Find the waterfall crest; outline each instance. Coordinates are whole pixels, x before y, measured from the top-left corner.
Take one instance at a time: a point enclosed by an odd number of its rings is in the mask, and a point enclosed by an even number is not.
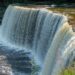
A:
[[[67,18],[63,15],[54,13],[45,9],[40,9],[26,8],[18,6],[15,6],[9,5],[4,15],[2,22],[2,24],[0,28],[0,39],[1,37],[0,43],[1,43],[5,46],[11,47],[13,49],[14,47],[15,51],[17,48],[17,54],[19,50],[24,50],[24,54],[26,52],[31,52],[33,55],[36,61],[37,61],[38,58],[39,63],[42,68],[40,75],[58,75],[58,72],[62,70],[61,69],[65,67],[67,62],[69,58],[71,53],[73,53],[73,52],[75,48],[75,33],[73,33],[72,29],[67,22]],[[11,52],[9,48],[7,51],[8,57],[12,55],[8,54]],[[14,65],[16,63],[14,59],[14,64],[9,63],[12,65]],[[23,66],[22,63],[24,62],[19,63]],[[14,56],[17,58],[19,58],[15,56],[17,55]],[[24,71],[24,66],[23,69]],[[69,50],[69,54],[68,52]],[[74,59],[74,56],[73,57]],[[70,61],[71,63],[71,60]]]

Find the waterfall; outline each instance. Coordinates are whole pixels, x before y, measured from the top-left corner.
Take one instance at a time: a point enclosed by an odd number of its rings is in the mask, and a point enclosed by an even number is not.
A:
[[[30,52],[30,53],[33,57],[36,62],[37,60],[37,64],[38,62],[42,68],[40,75],[55,75],[55,72],[57,75],[57,72],[65,66],[68,59],[69,59],[69,55],[65,56],[65,51],[67,51],[71,49],[73,51],[75,48],[68,48],[68,46],[73,43],[72,41],[72,37],[75,41],[74,37],[74,34],[71,33],[73,33],[71,28],[67,23],[67,19],[64,15],[53,13],[53,12],[46,9],[40,9],[30,8],[26,8],[18,6],[9,5],[4,15],[0,29],[0,39],[1,37],[0,43],[6,47],[2,47],[6,50],[2,50],[2,53],[7,56],[9,63],[15,67],[14,64],[16,63],[14,58],[13,58],[14,56],[12,56],[15,52],[16,53],[18,54],[15,54],[15,57],[18,58],[19,54],[18,52],[24,51],[20,54],[22,57],[22,53],[24,52],[23,58],[24,56],[25,58],[25,52]],[[21,68],[23,62],[20,63],[21,66],[19,68],[23,70],[25,69],[26,70],[24,67]],[[10,61],[13,59],[14,59],[14,61],[12,64]],[[13,50],[14,48],[14,53],[12,53],[12,55],[10,54]],[[60,62],[62,62],[62,66],[60,68]],[[8,59],[11,55],[11,60]],[[58,68],[57,70],[57,66],[58,64]],[[16,64],[17,66],[18,69],[18,65]],[[57,57],[61,56],[60,57],[60,58]],[[61,60],[61,61],[58,60],[62,59]],[[8,47],[7,49],[5,48]],[[18,61],[17,63],[19,63]],[[70,44],[69,43],[70,41]]]
[[[63,70],[66,65],[67,64],[70,62],[67,63],[68,60],[70,55],[71,55],[71,52],[72,54],[75,50],[75,34],[73,32],[71,27],[66,23],[63,25],[64,26],[60,28],[57,33],[56,33],[50,48],[49,49],[47,53],[44,65],[42,71],[40,75],[60,75],[60,73],[62,70],[62,68]]]
[[[67,18],[66,20],[65,16],[60,15],[50,12],[47,10],[42,10],[36,9],[38,10],[33,9],[20,7],[16,6],[9,6],[7,9],[3,19],[1,28],[1,32],[2,36],[1,34],[2,39],[7,43],[5,44],[10,43],[11,45],[15,45],[14,46],[27,49],[27,51],[29,50],[33,50],[36,54],[37,52],[37,56],[41,57],[39,58],[41,62],[43,62],[45,55],[47,51],[50,46],[51,42],[52,41],[55,34],[58,28],[63,25],[63,23],[67,21]]]

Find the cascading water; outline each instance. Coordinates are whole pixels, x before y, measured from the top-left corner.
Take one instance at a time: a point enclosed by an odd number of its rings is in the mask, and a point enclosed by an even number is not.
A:
[[[45,54],[47,50],[50,46],[50,45],[55,33],[60,26],[64,24],[63,23],[67,21],[68,20],[64,20],[66,19],[64,16],[58,15],[48,11],[49,10],[41,10],[29,9],[28,7],[28,9],[20,7],[15,6],[11,7],[13,6],[9,6],[8,9],[7,9],[2,22],[1,33],[2,34],[1,37],[2,37],[5,42],[6,40],[6,44],[9,43],[15,46],[27,49],[27,51],[29,50],[33,50],[38,54],[40,55],[40,59],[43,61]],[[11,12],[10,13],[10,14],[7,13]],[[8,16],[8,20],[7,18]],[[44,53],[43,51],[44,49]]]
[[[68,66],[69,62],[69,60],[68,62],[69,57],[71,54],[72,53],[75,51],[75,34],[73,32],[71,27],[66,23],[63,25],[64,26],[60,28],[57,33],[56,33],[50,48],[47,53],[44,65],[42,71],[40,75],[60,75],[60,73],[62,70],[63,69],[66,67],[66,63]]]
[[[59,55],[62,53],[62,55],[65,55],[65,53],[64,53],[66,50],[74,50],[75,48],[70,48],[68,49],[69,43],[68,45],[68,41],[72,44],[73,43],[75,43],[75,40],[74,42],[70,41],[73,40],[71,38],[73,37],[74,38],[72,35],[72,31],[69,26],[68,28],[67,24],[67,18],[65,16],[51,12],[45,9],[39,9],[27,8],[16,6],[14,6],[10,5],[7,9],[4,16],[1,27],[0,28],[0,35],[1,41],[0,39],[1,45],[0,44],[1,49],[1,53],[6,56],[8,61],[11,66],[11,68],[16,69],[16,70],[26,72],[24,75],[26,75],[27,72],[29,75],[31,75],[32,65],[29,63],[30,66],[26,67],[25,65],[27,65],[28,62],[31,61],[31,56],[33,56],[35,61],[40,64],[41,67],[44,67],[41,72],[40,75],[55,75],[55,73],[58,73],[59,69],[62,69],[66,63],[69,56],[70,55],[64,56],[66,57]],[[60,58],[62,61],[62,65],[60,68],[60,63],[58,57],[60,56],[58,55],[62,56]],[[59,66],[57,70],[57,65]],[[43,63],[45,60],[45,64]],[[13,74],[17,75],[16,73]],[[66,25],[66,26],[64,25],[65,23]],[[30,72],[30,74],[28,73],[29,72]],[[60,50],[61,48],[61,52]],[[47,57],[46,55],[47,53]],[[11,55],[11,59],[10,57]],[[46,56],[46,60],[45,58]],[[26,62],[27,59],[27,63]],[[24,63],[24,67],[23,65]],[[30,70],[28,71],[26,70]],[[28,53],[30,54],[27,54]]]

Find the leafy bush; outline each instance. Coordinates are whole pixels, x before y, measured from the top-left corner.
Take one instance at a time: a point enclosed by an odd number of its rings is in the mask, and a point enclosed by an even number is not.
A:
[[[75,75],[75,62],[73,62],[73,64],[69,66],[62,71],[60,75]]]

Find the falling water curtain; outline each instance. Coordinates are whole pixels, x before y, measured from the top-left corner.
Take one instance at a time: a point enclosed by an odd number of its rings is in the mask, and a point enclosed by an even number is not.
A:
[[[18,6],[15,6],[9,5],[4,15],[2,22],[2,26],[0,28],[0,36],[1,40],[0,41],[0,45],[1,49],[0,50],[2,53],[2,54],[6,56],[8,61],[11,66],[11,69],[17,71],[17,70],[19,71],[18,75],[22,75],[22,72],[27,72],[27,74],[30,70],[30,75],[32,70],[32,65],[29,61],[31,62],[31,59],[33,56],[36,57],[41,65],[38,66],[40,66],[42,70],[42,74],[40,75],[47,75],[52,74],[50,75],[55,75],[55,71],[57,74],[57,70],[59,70],[60,68],[57,69],[57,67],[56,65],[60,66],[58,61],[56,61],[58,55],[60,55],[61,50],[62,50],[66,43],[64,42],[67,42],[71,36],[72,29],[71,28],[67,22],[67,18],[64,16],[60,14],[57,14],[47,10],[48,9],[41,9],[26,8]],[[45,57],[46,57],[45,64],[47,65],[44,65],[44,61]],[[46,55],[47,51],[48,53],[47,58]],[[28,62],[26,63],[25,64],[26,59]],[[54,71],[53,73],[49,73],[52,71]],[[56,57],[56,53],[58,54]],[[55,69],[53,69],[54,67],[55,65]],[[43,66],[45,67],[43,68],[42,68]],[[29,55],[32,54],[34,55]],[[13,73],[15,73],[14,71]],[[64,49],[65,51],[65,48]],[[63,51],[62,52],[63,54]],[[57,62],[54,62],[55,61]],[[64,63],[63,64],[64,66]],[[46,70],[47,69],[49,70]]]
[[[48,51],[47,55],[46,56],[46,57],[42,71],[40,75],[60,75],[61,71],[65,68],[67,67],[65,66],[70,64],[68,63],[72,64],[69,62],[73,62],[74,58],[75,58],[74,54],[73,54],[72,53],[73,53],[75,52],[75,33],[73,31],[71,25],[70,27],[68,23],[65,23],[58,31],[55,35],[55,36],[49,50]],[[71,54],[72,54],[72,55],[73,56],[73,59],[72,60],[69,58],[71,55]],[[69,61],[70,59],[71,61]]]

